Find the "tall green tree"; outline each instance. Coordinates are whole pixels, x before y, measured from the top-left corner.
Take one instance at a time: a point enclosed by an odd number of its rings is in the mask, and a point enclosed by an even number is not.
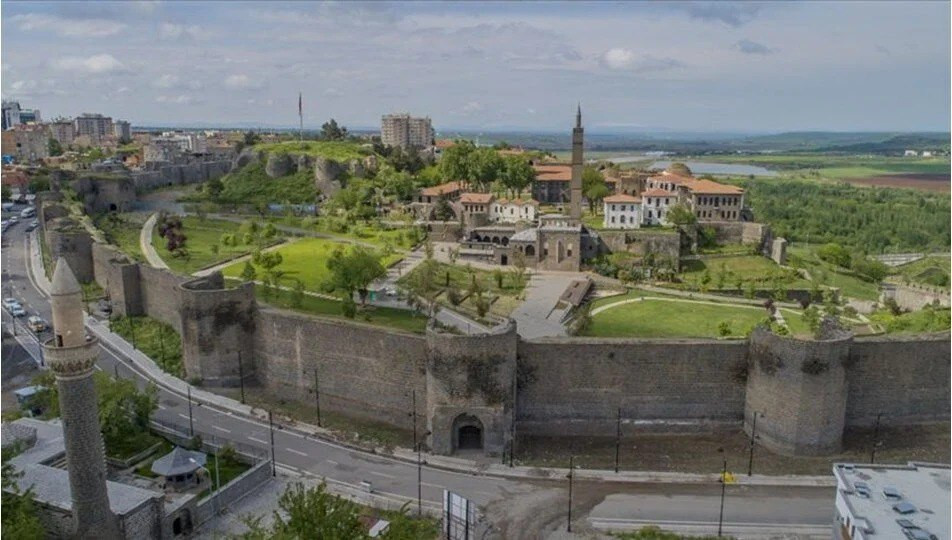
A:
[[[602,173],[595,166],[584,166],[582,174],[582,187],[583,193],[588,200],[590,212],[595,213],[596,206],[604,197],[608,196],[611,192],[604,180]]]
[[[56,138],[50,137],[47,144],[49,156],[58,156],[62,155],[64,151],[61,144]]]
[[[35,504],[33,498],[32,488],[21,491],[16,480],[23,475],[15,469],[9,460],[17,454],[19,449],[16,445],[2,450],[2,470],[1,470],[3,494],[0,514],[2,521],[1,525],[4,537],[13,539],[32,540],[40,540],[46,537],[45,531],[37,515]]]
[[[697,218],[693,212],[683,203],[678,203],[670,208],[667,213],[667,221],[675,225],[680,226],[694,224],[697,222]]]
[[[348,251],[341,248],[336,249],[326,264],[331,273],[331,282],[335,288],[345,293],[346,296],[352,296],[355,291],[360,295],[362,304],[366,304],[369,285],[374,281],[386,275],[386,269],[381,262],[380,256],[361,246],[355,246]]]
[[[470,176],[470,155],[475,151],[475,147],[471,142],[465,141],[457,141],[454,145],[444,150],[439,163],[440,172],[444,181],[467,181]]]
[[[330,120],[321,125],[321,138],[325,140],[329,140],[333,141],[346,139],[347,135],[347,127],[339,126],[335,119],[331,118]]]
[[[515,197],[520,197],[523,190],[530,186],[534,180],[536,174],[534,169],[527,160],[519,156],[507,156],[504,160],[504,166],[501,179],[506,188],[510,190]]]

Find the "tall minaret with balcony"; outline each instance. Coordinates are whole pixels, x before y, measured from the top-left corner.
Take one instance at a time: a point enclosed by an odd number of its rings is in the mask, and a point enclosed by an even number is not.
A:
[[[581,112],[579,103],[577,111],[576,122],[572,132],[572,159],[570,189],[570,218],[581,220],[582,198],[582,173],[584,164],[583,159],[583,148],[584,130],[581,123]]]
[[[64,432],[67,466],[72,503],[73,537],[107,539],[120,537],[117,520],[110,507],[107,491],[105,453],[98,415],[98,405],[93,376],[99,349],[97,338],[86,341],[81,288],[74,274],[64,259],[60,258],[56,263],[50,291],[54,338],[44,344],[45,360],[55,376],[58,389],[60,410]]]

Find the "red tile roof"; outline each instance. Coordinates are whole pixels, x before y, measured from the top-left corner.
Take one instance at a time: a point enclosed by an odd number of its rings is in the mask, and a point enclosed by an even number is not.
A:
[[[727,185],[705,179],[701,179],[693,182],[687,185],[687,189],[694,193],[701,194],[732,195],[740,195],[744,193],[743,189],[737,186]]]
[[[603,201],[607,203],[640,203],[641,199],[640,197],[624,194],[616,194],[604,198]]]
[[[570,181],[571,179],[572,170],[571,165],[563,165],[534,165],[533,167],[536,171],[536,181]]]
[[[454,181],[422,189],[421,194],[425,196],[438,196],[458,191],[462,188],[461,182],[455,181]]]
[[[492,201],[493,195],[490,193],[477,193],[469,192],[461,194],[460,198],[460,202],[465,203],[487,204]]]
[[[523,199],[511,199],[513,200],[503,198],[496,201],[500,204],[530,205],[537,206],[541,203],[533,199],[521,200]]]

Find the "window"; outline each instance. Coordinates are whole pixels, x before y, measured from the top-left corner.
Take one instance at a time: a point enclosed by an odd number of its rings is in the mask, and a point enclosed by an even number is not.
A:
[[[626,205],[621,205],[620,210],[620,211],[624,212],[626,209]]]
[[[610,222],[613,224],[614,224],[616,220],[615,216],[613,216],[610,218]]]
[[[611,210],[614,211],[616,210],[616,205],[614,204],[611,205]]]
[[[620,217],[620,223],[624,224],[625,222],[626,224],[626,217],[623,213]]]
[[[649,209],[648,212],[648,218],[651,219],[653,218],[653,211]]]

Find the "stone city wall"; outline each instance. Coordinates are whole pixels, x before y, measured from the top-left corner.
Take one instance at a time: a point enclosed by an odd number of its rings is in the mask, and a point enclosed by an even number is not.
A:
[[[78,280],[84,284],[94,280],[94,269],[92,253],[93,238],[78,222],[66,217],[60,217],[46,223],[44,228],[46,241],[53,264],[60,258],[66,260]]]
[[[425,416],[426,386],[425,376],[426,344],[423,336],[387,330],[357,323],[325,319],[259,306],[254,329],[254,355],[257,378],[272,395],[314,404],[315,370],[319,387],[321,407],[406,428],[412,428],[411,405],[411,391],[416,389],[418,414],[422,427]]]
[[[747,347],[744,341],[627,339],[549,338],[519,342],[517,432],[524,434],[551,435],[614,435],[618,407],[622,408],[622,418],[638,419],[637,430],[680,431],[708,430],[722,423],[737,424],[743,416]]]
[[[716,232],[716,238],[718,243],[739,243],[747,245],[755,245],[761,248],[767,240],[772,240],[769,226],[761,223],[736,221],[725,221],[723,222],[702,222],[698,223],[698,227],[712,227]]]
[[[657,256],[664,257],[677,261],[680,254],[680,234],[676,232],[650,230],[636,230],[598,231],[599,238],[604,245],[600,251],[617,252],[630,252],[636,255],[643,256],[649,253],[653,253]]]
[[[230,171],[232,164],[230,160],[220,160],[216,161],[207,161],[176,165],[164,165],[155,170],[148,170],[138,171],[131,174],[133,184],[137,192],[142,192],[173,185],[201,183],[213,179],[222,177]]]
[[[914,422],[948,420],[950,407],[950,341],[948,333],[941,334],[860,338],[855,339],[851,347],[848,371],[848,397],[846,409],[846,425],[873,425],[878,414],[882,414],[881,423],[897,425]]]
[[[950,298],[949,291],[938,287],[921,286],[912,284],[894,284],[890,283],[883,286],[882,299],[893,298],[899,307],[906,310],[919,310],[928,305],[937,304],[947,308],[950,304]]]
[[[146,315],[170,325],[181,335],[182,331],[182,323],[181,310],[183,303],[180,285],[190,278],[178,276],[166,270],[153,268],[145,264],[138,263],[140,291],[142,302],[142,314]]]

